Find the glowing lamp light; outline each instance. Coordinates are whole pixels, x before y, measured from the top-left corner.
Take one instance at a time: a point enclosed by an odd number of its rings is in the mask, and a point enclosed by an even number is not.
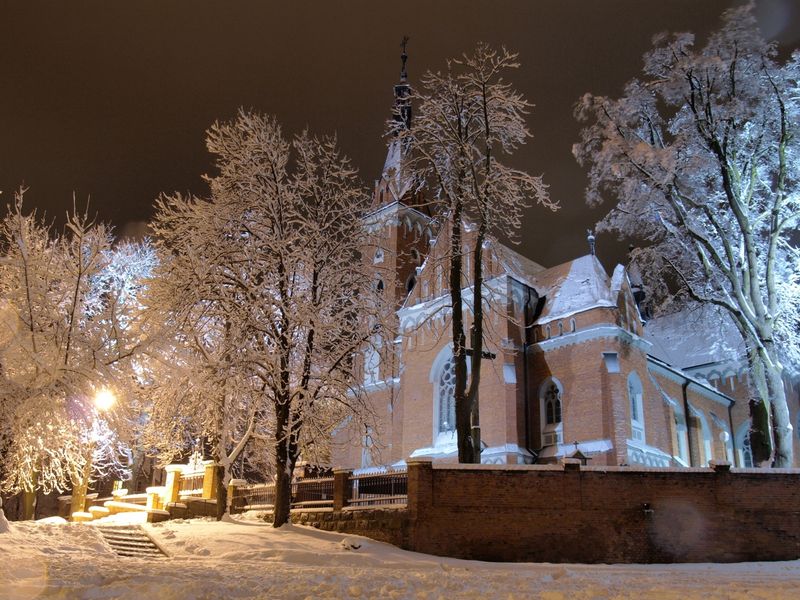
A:
[[[116,398],[112,391],[106,388],[103,388],[96,393],[94,399],[95,406],[101,411],[105,411],[111,408],[116,401]]]

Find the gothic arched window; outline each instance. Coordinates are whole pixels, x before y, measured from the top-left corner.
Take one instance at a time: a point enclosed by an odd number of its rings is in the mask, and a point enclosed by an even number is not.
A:
[[[545,391],[545,396],[544,400],[545,404],[545,411],[546,419],[545,421],[547,425],[556,425],[561,423],[562,417],[561,395],[561,391],[555,383],[551,382]]]
[[[641,381],[636,372],[631,372],[628,378],[628,392],[630,408],[630,416],[632,439],[645,442],[645,426],[643,400],[643,389]]]
[[[451,432],[455,430],[455,400],[454,396],[455,384],[454,360],[452,356],[443,365],[439,376],[437,394],[438,417],[437,430],[438,433]]]
[[[407,281],[406,285],[406,289],[408,293],[411,293],[416,283],[416,277],[412,274]]]
[[[563,442],[563,417],[562,388],[559,382],[553,378],[548,378],[542,385],[540,389],[541,432],[542,436],[541,443],[542,446],[549,446],[558,444]]]

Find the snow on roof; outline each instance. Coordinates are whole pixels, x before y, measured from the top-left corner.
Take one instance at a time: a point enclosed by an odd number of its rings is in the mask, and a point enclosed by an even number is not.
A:
[[[511,248],[493,240],[491,244],[492,250],[508,275],[526,281],[533,279],[539,273],[545,270],[543,266],[523,256]]]
[[[394,139],[389,145],[386,158],[382,172],[382,176],[389,184],[389,188],[392,195],[395,200],[400,200],[412,187],[412,178],[407,176],[404,164],[404,152],[400,140]]]
[[[744,350],[741,338],[729,318],[712,307],[701,307],[694,309],[689,309],[652,319],[646,323],[644,337],[653,344],[650,354],[664,362],[682,369],[728,360],[742,355]]]
[[[595,255],[587,255],[538,273],[530,280],[539,295],[546,297],[544,308],[537,322],[542,323],[566,317],[592,308],[603,307],[616,307],[616,302],[610,280],[602,265]]]

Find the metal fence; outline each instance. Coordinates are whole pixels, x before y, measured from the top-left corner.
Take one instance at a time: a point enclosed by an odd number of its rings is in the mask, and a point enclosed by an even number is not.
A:
[[[179,482],[179,496],[193,496],[202,495],[204,482],[204,472],[195,472],[197,473],[181,474]]]
[[[328,507],[333,507],[333,486],[334,478],[322,478],[304,479],[293,481],[291,485],[291,508]],[[250,508],[272,508],[275,503],[275,484],[270,482],[265,484],[249,484],[235,487],[233,492],[232,505],[236,510],[246,510]]]
[[[253,508],[270,508],[274,506],[275,500],[275,483],[266,483],[264,484],[250,484],[234,487],[231,502],[232,509],[235,511],[241,511]]]
[[[292,508],[315,507],[333,507],[334,483],[334,477],[327,477],[325,478],[303,479],[292,482]]]
[[[386,472],[351,475],[350,482],[351,497],[348,502],[351,506],[360,507],[380,505],[405,504],[407,500],[407,491],[408,475],[406,470],[391,470]]]
[[[406,504],[407,500],[407,472],[403,470],[394,470],[385,472],[371,473],[350,476],[342,504],[357,508],[381,505]],[[298,479],[291,483],[291,508],[332,508],[334,504],[334,477]],[[272,509],[275,503],[275,483],[235,485],[230,505],[235,513],[251,509]]]

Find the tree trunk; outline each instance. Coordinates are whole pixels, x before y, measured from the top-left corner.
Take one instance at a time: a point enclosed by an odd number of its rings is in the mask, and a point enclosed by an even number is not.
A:
[[[292,476],[299,452],[296,439],[297,427],[290,424],[290,411],[287,402],[278,405],[276,413],[276,467],[275,500],[273,515],[273,526],[277,528],[290,521]]]
[[[23,490],[21,494],[22,508],[22,520],[35,520],[37,501],[38,472],[34,472],[32,476],[32,488]]]
[[[227,502],[227,481],[229,470],[223,465],[218,464],[215,468],[219,471],[217,473],[215,494],[216,502],[216,518],[219,522],[229,510]]]
[[[483,309],[482,298],[483,276],[483,244],[486,237],[486,223],[481,223],[473,252],[473,323],[471,329],[471,373],[469,389],[467,394],[470,410],[470,446],[471,454],[469,463],[481,464],[481,441],[479,391],[481,378],[481,369],[483,354]]]
[[[94,444],[89,442],[86,461],[80,474],[78,474],[79,481],[73,481],[73,486],[71,502],[71,513],[80,512],[84,512],[86,508],[86,502],[89,484],[92,472]]]
[[[793,448],[792,429],[786,397],[785,388],[780,369],[775,367],[766,369],[766,376],[769,389],[773,420],[774,448],[774,457],[772,466],[778,468],[791,468],[793,464]]]
[[[461,276],[462,272],[461,241],[461,205],[457,202],[454,208],[451,229],[449,283],[452,311],[452,330],[455,384],[454,389],[454,396],[458,453],[459,463],[472,463],[471,427],[470,423],[471,417],[470,404],[466,394],[467,383],[466,342],[464,330],[462,288]]]
[[[275,502],[273,516],[273,527],[279,527],[289,522],[291,505],[291,475],[283,468],[279,466],[279,470],[276,475],[275,490]]]

